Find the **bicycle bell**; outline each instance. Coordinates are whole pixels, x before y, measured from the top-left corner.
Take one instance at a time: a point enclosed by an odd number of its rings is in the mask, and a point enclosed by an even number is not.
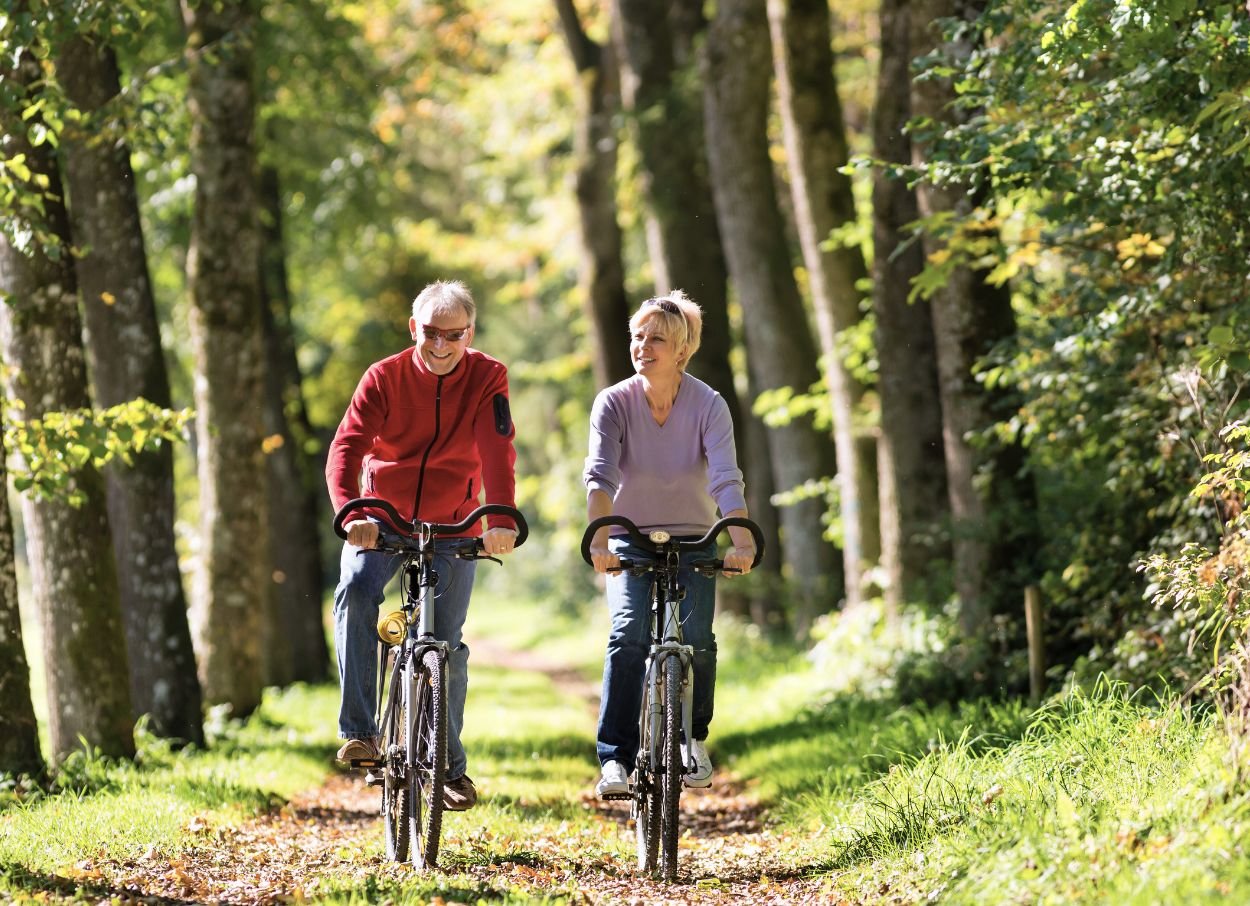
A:
[[[662,530],[652,530],[648,536],[650,541],[656,544],[663,544],[668,542],[672,538],[669,532]]]

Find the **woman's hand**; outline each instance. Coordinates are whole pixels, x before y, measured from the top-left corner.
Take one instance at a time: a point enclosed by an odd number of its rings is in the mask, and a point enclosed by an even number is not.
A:
[[[618,569],[620,565],[620,557],[611,551],[606,538],[601,539],[597,536],[590,546],[591,557],[594,569],[598,573],[606,573],[611,569]]]
[[[750,573],[756,552],[754,546],[746,547],[735,546],[728,549],[724,558],[723,574],[730,578]]]

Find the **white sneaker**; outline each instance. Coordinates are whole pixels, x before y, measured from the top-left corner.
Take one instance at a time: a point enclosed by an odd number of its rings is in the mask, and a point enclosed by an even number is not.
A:
[[[706,788],[711,786],[712,781],[713,767],[704,740],[694,740],[688,747],[685,743],[681,746],[683,761],[689,769],[683,779],[685,786],[692,788]]]
[[[609,761],[603,765],[601,778],[596,787],[596,794],[599,799],[608,800],[625,799],[629,797],[628,773],[624,764],[616,761]]]

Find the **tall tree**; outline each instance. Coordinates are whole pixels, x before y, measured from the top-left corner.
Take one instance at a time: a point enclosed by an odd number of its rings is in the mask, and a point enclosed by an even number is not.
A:
[[[925,298],[909,301],[913,281],[924,268],[924,248],[908,232],[919,216],[916,194],[897,171],[910,165],[912,150],[906,127],[911,116],[908,0],[882,0],[880,11],[881,55],[873,123],[874,156],[884,164],[873,176],[873,299],[880,407],[879,480],[884,596],[893,608],[912,598],[938,603],[939,591],[931,585],[935,566],[949,557],[949,545],[942,543],[950,512],[947,494],[941,411],[930,304]]]
[[[617,129],[616,121],[620,111],[619,76],[613,43],[598,44],[585,32],[573,0],[556,0],[556,6],[579,80],[579,109],[575,127],[576,189],[581,224],[582,258],[581,286],[593,341],[592,361],[597,385],[604,387],[633,374],[623,333],[631,313],[625,291],[621,232],[616,207]]]
[[[680,287],[688,293],[704,310],[703,344],[691,369],[723,395],[735,424],[743,426],[736,436],[748,490],[750,513],[764,529],[777,525],[778,518],[770,498],[773,485],[769,444],[748,442],[751,436],[765,431],[761,422],[740,402],[729,354],[734,344],[728,309],[728,274],[707,164],[702,97],[697,76],[698,62],[694,49],[698,36],[707,30],[701,0],[615,0],[616,14],[611,20],[620,63],[622,98],[637,151],[642,188],[646,204],[646,237],[657,293]],[[759,614],[775,610],[777,596],[765,593],[729,606]],[[778,562],[785,541],[770,533],[775,541],[760,571],[766,574]],[[722,597],[729,602],[738,593],[727,586]]]
[[[134,754],[133,726],[124,635],[103,478],[89,463],[70,477],[65,491],[78,497],[77,506],[66,497],[50,500],[22,499],[35,611],[40,615],[49,706],[49,731],[53,757],[59,760],[85,743],[112,757]],[[29,420],[54,412],[87,409],[90,403],[68,215],[64,206],[60,171],[38,111],[43,73],[35,56],[26,48],[13,57],[6,53],[0,80],[8,85],[0,105],[0,158],[22,161],[31,176],[26,190],[39,197],[40,214],[20,232],[25,247],[14,246],[14,235],[0,236],[0,337],[4,360],[12,370],[7,380],[9,397],[20,401]],[[43,140],[32,140],[31,133],[44,133]]]
[[[880,528],[877,477],[877,446],[875,433],[867,427],[863,404],[867,389],[847,365],[841,334],[861,321],[859,281],[868,274],[861,248],[828,242],[833,231],[857,220],[850,179],[843,171],[849,157],[834,65],[828,0],[768,0],[768,13],[780,113],[797,231],[806,268],[831,404],[838,465],[843,562],[848,607],[858,604],[871,592],[867,578],[880,556]]]
[[[951,506],[955,588],[960,604],[957,624],[967,638],[985,637],[990,615],[1018,602],[1022,591],[1018,577],[1013,586],[998,580],[1016,572],[1033,556],[1036,517],[1027,480],[1023,476],[1023,452],[1017,444],[973,443],[973,439],[986,434],[1004,413],[1001,399],[978,384],[974,369],[996,344],[1016,331],[1007,289],[991,286],[973,266],[950,267],[945,282],[932,293],[932,311],[944,426],[943,431],[948,493]],[[915,58],[936,54],[957,60],[967,58],[975,30],[966,26],[985,9],[984,0],[913,0],[910,24],[911,52]],[[940,71],[912,81],[912,116],[931,125],[916,132],[912,160],[921,167],[935,160],[934,149],[946,127],[954,125],[968,112],[956,109],[956,92],[951,79]],[[932,224],[939,218],[969,215],[977,201],[974,188],[966,181],[936,177],[931,171],[917,186],[920,214]],[[946,239],[931,228],[925,231],[925,248],[929,260],[936,263],[952,252]],[[965,26],[944,34],[942,20],[961,21]]]
[[[236,716],[250,713],[259,703],[263,680],[262,607],[268,596],[271,571],[267,554],[267,484],[262,453],[264,370],[255,139],[255,95],[252,77],[254,6],[249,0],[181,0],[187,35],[192,170],[196,179],[192,234],[187,263],[196,381],[198,475],[200,483],[201,555],[192,601],[193,622],[206,701],[231,705]]]
[[[316,682],[326,678],[330,661],[321,610],[324,579],[319,550],[320,502],[324,497],[320,468],[312,468],[307,450],[314,436],[306,411],[292,325],[292,306],[287,275],[279,174],[273,166],[264,166],[260,177],[262,322],[266,358],[264,404],[265,443],[269,493],[268,541],[272,560],[271,597],[265,632],[266,684],[284,685],[294,681]]]
[[[141,397],[165,409],[172,403],[150,280],[129,149],[119,124],[106,107],[121,91],[115,53],[98,38],[76,34],[62,45],[55,70],[70,102],[87,117],[66,130],[63,147],[72,225],[81,252],[75,266],[82,296],[92,388],[97,405],[108,407]],[[137,715],[148,714],[156,735],[202,744],[201,696],[174,537],[173,457],[169,444],[134,456],[132,465],[115,462],[106,467],[108,502],[129,656],[131,700]]]
[[[821,379],[817,365],[817,351],[794,277],[768,149],[767,126],[771,61],[764,0],[729,0],[719,3],[704,46],[708,152],[717,216],[736,290],[743,309],[748,365],[763,390],[789,386],[803,392]],[[805,636],[815,615],[833,609],[841,592],[840,564],[833,547],[822,537],[823,499],[810,497],[782,509],[781,520],[786,559],[798,595],[795,630]],[[836,467],[832,442],[801,418],[769,432],[775,483],[780,491],[794,489],[815,478],[831,476]]]
[[[29,666],[26,655],[20,618],[13,523],[7,493],[0,495],[0,773],[37,775],[43,772],[44,764],[40,749],[38,728],[31,695]],[[7,490],[8,480],[6,457],[0,455],[0,487]],[[4,413],[0,408],[0,437],[3,437]],[[5,281],[0,274],[0,285]]]

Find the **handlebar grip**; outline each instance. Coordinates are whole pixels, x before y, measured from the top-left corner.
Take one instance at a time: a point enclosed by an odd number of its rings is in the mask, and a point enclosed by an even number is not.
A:
[[[589,525],[584,532],[581,544],[581,551],[584,561],[589,565],[593,565],[593,560],[590,553],[590,547],[594,537],[598,530],[603,527],[613,525],[625,528],[634,543],[644,547],[654,549],[654,545],[638,528],[631,520],[626,517],[618,515],[608,515],[594,519]]]
[[[348,515],[354,511],[369,508],[380,509],[384,512],[393,529],[401,533],[412,534],[415,530],[415,526],[410,522],[402,518],[391,503],[383,499],[377,498],[355,498],[345,503],[335,515],[333,526],[335,534],[343,540],[347,540],[347,533],[343,527]]]

